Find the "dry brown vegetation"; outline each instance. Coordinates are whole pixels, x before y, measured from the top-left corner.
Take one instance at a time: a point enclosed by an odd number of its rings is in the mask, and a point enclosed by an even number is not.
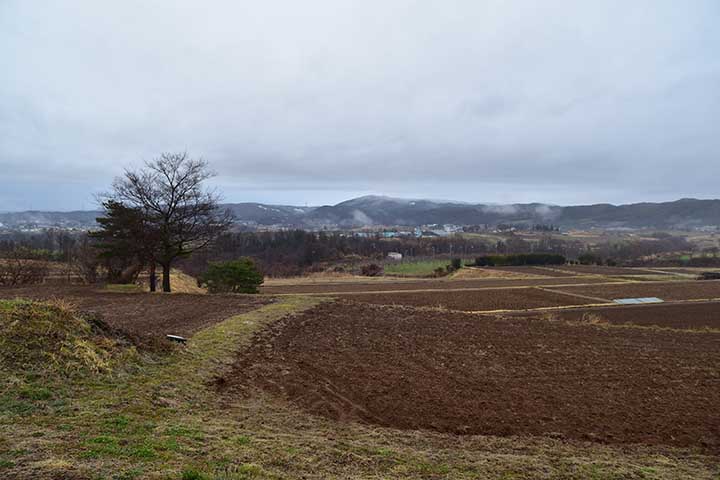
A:
[[[0,258],[0,287],[5,286],[11,286],[35,284],[42,283],[49,274],[49,269],[47,262],[24,258],[20,255],[16,255],[5,258]]]

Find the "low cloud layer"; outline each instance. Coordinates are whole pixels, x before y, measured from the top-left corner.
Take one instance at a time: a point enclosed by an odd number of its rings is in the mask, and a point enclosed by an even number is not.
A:
[[[574,1],[350,1],[284,2],[96,1],[34,2],[7,0],[0,4],[0,106],[0,210],[90,208],[94,192],[104,190],[125,165],[136,164],[163,151],[185,150],[210,161],[219,174],[215,181],[228,200],[304,204],[331,203],[366,193],[490,202],[541,202],[567,204],[671,199],[688,196],[716,197],[720,166],[720,54],[720,4],[715,1],[578,2]]]

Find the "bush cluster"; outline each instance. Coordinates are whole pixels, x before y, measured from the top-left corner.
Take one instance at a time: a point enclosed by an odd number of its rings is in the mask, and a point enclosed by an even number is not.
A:
[[[207,288],[210,293],[248,293],[246,294],[258,293],[258,288],[264,281],[263,275],[257,268],[252,260],[248,258],[242,258],[237,260],[225,262],[211,262],[208,268],[198,281],[199,285]]]
[[[373,263],[374,264],[363,265],[361,268],[361,274],[364,276],[368,276],[373,277],[382,275],[383,271],[382,267],[378,265]]]

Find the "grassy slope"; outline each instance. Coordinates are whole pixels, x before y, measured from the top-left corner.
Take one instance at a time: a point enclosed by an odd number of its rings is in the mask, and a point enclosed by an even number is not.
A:
[[[67,383],[20,375],[6,380],[0,400],[0,476],[7,478],[158,478],[162,479],[327,478],[487,478],[638,479],[717,478],[718,460],[689,452],[643,448],[612,448],[591,444],[569,444],[561,440],[483,437],[458,437],[425,432],[404,432],[349,423],[336,423],[308,415],[259,391],[246,398],[218,398],[210,385],[215,375],[227,367],[255,330],[285,315],[311,307],[320,300],[307,297],[283,297],[279,302],[233,318],[195,335],[185,349],[160,360],[145,359],[123,372]]]

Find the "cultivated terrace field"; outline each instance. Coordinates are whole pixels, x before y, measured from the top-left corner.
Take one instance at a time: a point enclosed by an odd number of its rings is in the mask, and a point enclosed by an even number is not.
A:
[[[269,281],[260,295],[149,294],[115,288],[48,285],[0,290],[0,478],[38,479],[456,479],[720,479],[720,281],[700,281],[685,273],[562,266],[465,269],[440,279],[339,278]],[[660,297],[664,303],[625,306],[613,303],[614,298]],[[186,336],[186,345],[165,340],[166,333]]]

